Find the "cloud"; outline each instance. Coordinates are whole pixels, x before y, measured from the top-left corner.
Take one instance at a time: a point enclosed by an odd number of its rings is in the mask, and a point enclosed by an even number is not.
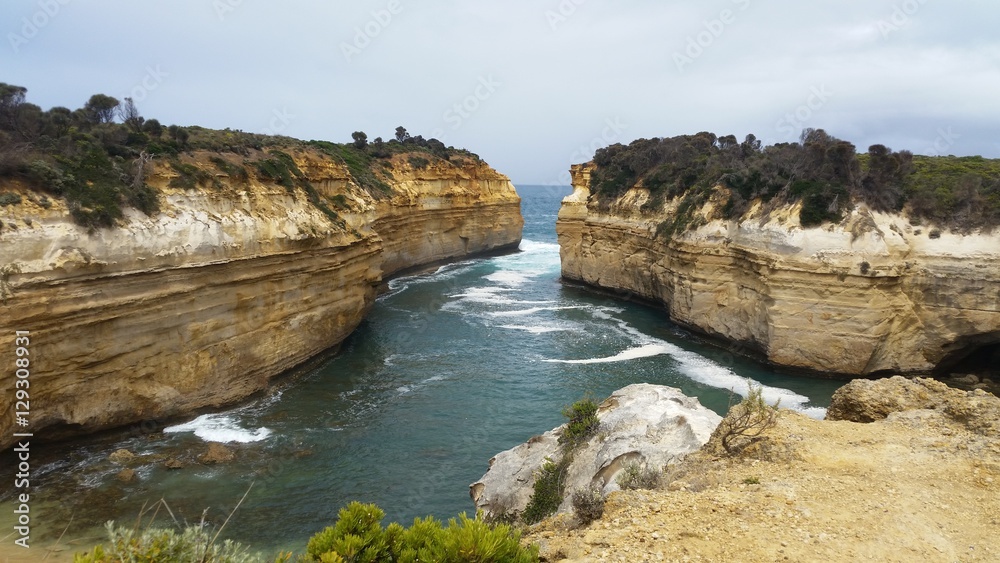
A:
[[[1000,111],[992,97],[1000,88],[1000,40],[989,26],[996,8],[986,0],[947,4],[938,0],[847,0],[833,4],[754,0],[601,2],[596,0],[512,0],[505,2],[381,0],[335,3],[303,0],[283,3],[242,0],[107,1],[95,4],[64,0],[46,0],[9,5],[0,19],[7,40],[3,81],[29,87],[29,100],[40,105],[78,107],[97,91],[124,98],[157,67],[167,75],[139,104],[143,114],[163,122],[257,131],[272,130],[279,114],[282,134],[347,142],[355,129],[387,138],[398,124],[427,137],[437,132],[449,144],[469,148],[520,183],[557,182],[572,161],[590,158],[579,149],[636,138],[710,131],[741,136],[752,132],[767,143],[794,140],[787,126],[822,127],[864,149],[873,142],[924,153],[949,126],[958,136],[948,147],[954,153],[1000,157],[996,132]],[[27,39],[24,21],[46,21]],[[609,119],[628,125],[608,135]],[[831,93],[819,103],[816,90]],[[678,67],[678,54],[691,61]],[[23,37],[14,49],[11,35]]]

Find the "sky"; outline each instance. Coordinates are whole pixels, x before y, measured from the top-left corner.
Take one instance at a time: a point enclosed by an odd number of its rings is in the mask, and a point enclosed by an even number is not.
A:
[[[26,87],[28,101],[47,109],[58,105],[78,109],[94,93],[133,98],[143,116],[168,124],[195,125],[349,143],[353,131],[391,139],[396,127],[475,152],[518,184],[569,184],[568,166],[589,160],[596,149],[612,143],[709,131],[741,138],[751,132],[767,144],[797,140],[802,128],[820,128],[865,150],[875,142],[920,154],[1000,156],[1000,3],[995,0],[797,0],[503,0],[360,0],[350,1],[288,0],[6,0],[0,19],[0,81]]]

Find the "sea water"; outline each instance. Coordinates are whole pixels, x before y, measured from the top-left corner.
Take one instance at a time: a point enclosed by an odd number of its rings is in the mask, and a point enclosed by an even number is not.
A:
[[[77,550],[102,539],[99,526],[110,518],[131,525],[139,513],[161,501],[160,524],[207,522],[218,527],[233,513],[222,535],[264,550],[303,549],[310,536],[335,521],[338,509],[353,500],[379,504],[391,520],[409,523],[415,516],[455,517],[460,511],[475,512],[467,488],[487,470],[490,457],[562,423],[561,408],[588,395],[599,400],[622,386],[640,381],[677,387],[720,414],[746,389],[748,378],[763,385],[765,398],[820,418],[839,382],[781,374],[704,342],[670,323],[660,309],[562,284],[555,221],[561,199],[570,193],[569,187],[519,187],[525,226],[519,253],[460,261],[423,274],[395,279],[338,355],[284,381],[264,397],[224,412],[210,413],[159,431],[115,435],[49,450],[35,482],[36,513],[47,542],[66,528],[64,543]],[[234,461],[215,465],[189,464],[182,469],[168,470],[163,461],[204,450],[208,441],[224,442],[237,454]],[[148,459],[136,468],[138,480],[126,484],[115,477],[120,467],[107,461],[108,454],[123,447]]]

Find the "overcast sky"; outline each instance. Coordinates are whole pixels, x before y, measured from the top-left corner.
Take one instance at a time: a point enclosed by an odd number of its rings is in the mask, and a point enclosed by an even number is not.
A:
[[[595,148],[614,142],[710,131],[720,135],[753,133],[766,143],[796,140],[803,127],[821,128],[864,149],[875,142],[921,154],[1000,156],[1000,5],[996,0],[847,0],[808,2],[799,0],[627,1],[571,0],[357,0],[353,1],[285,0],[5,0],[0,22],[3,39],[0,81],[28,87],[28,101],[44,107],[80,108],[93,93],[133,97],[143,115],[161,122],[284,134],[299,138],[348,142],[356,129],[389,139],[396,126],[473,151],[520,184],[568,183],[568,165],[590,159]]]

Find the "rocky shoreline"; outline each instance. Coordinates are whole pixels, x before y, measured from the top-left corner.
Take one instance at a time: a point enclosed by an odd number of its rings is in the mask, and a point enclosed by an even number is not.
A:
[[[311,193],[253,172],[237,180],[220,171],[218,163],[236,156],[200,150],[184,156],[187,169],[212,179],[212,186],[177,187],[178,168],[154,160],[146,181],[160,196],[160,211],[151,217],[129,208],[121,225],[93,231],[75,224],[64,200],[38,200],[27,187],[11,183],[4,189],[22,194],[21,204],[0,208],[4,226],[0,239],[6,250],[3,311],[12,329],[30,331],[33,358],[31,429],[51,441],[132,425],[158,422],[239,402],[267,388],[273,378],[340,344],[365,317],[383,280],[408,268],[516,247],[521,237],[520,200],[509,179],[472,156],[426,161],[416,168],[404,152],[387,160],[378,171],[388,191],[379,194],[357,184],[349,167],[312,148],[297,148],[287,153]],[[0,448],[10,446],[13,415],[0,419]],[[14,394],[0,398],[0,411],[12,413]],[[14,331],[0,336],[0,345],[13,348]],[[13,389],[13,372],[0,378]],[[317,196],[327,203],[325,209],[311,203]]]
[[[981,390],[961,391],[932,380],[896,377],[877,381],[856,380],[837,392],[826,420],[818,421],[789,410],[780,410],[776,423],[754,446],[733,457],[725,454],[715,438],[679,461],[667,463],[657,489],[610,492],[602,517],[585,526],[568,510],[529,528],[524,541],[539,543],[543,561],[587,562],[622,561],[773,561],[777,560],[994,561],[1000,558],[1000,541],[994,532],[1000,524],[1000,399]]]

